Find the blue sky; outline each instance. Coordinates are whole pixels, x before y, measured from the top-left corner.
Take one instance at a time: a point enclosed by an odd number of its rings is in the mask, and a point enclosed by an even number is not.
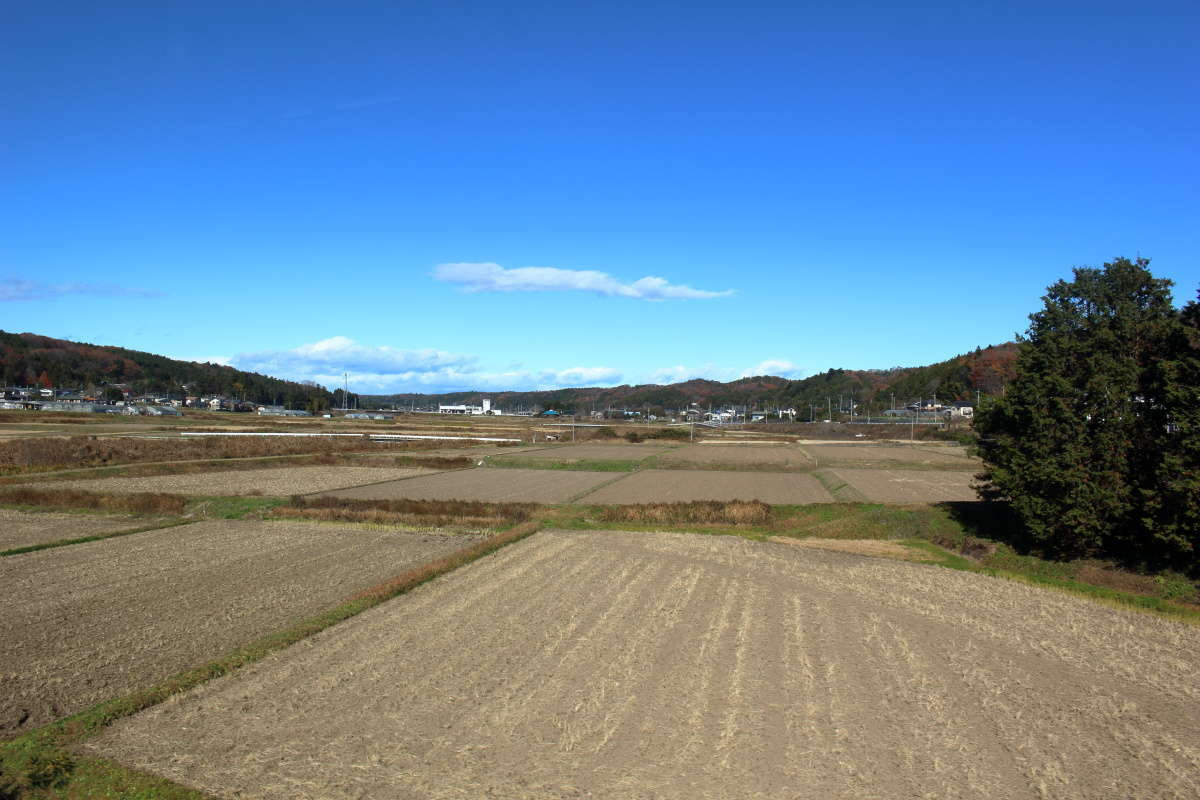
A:
[[[1013,337],[1052,281],[1117,256],[1149,256],[1156,275],[1175,280],[1177,302],[1193,298],[1200,281],[1200,48],[1200,7],[1193,3],[497,3],[170,3],[30,4],[7,12],[0,45],[0,328],[229,363],[282,376],[338,384],[344,371],[361,391],[441,391],[669,381],[924,364]]]

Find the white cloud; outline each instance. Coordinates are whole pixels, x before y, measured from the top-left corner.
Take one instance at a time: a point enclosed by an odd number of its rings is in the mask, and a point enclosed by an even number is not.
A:
[[[231,359],[238,368],[280,376],[297,374],[314,375],[341,375],[346,372],[383,375],[396,374],[419,374],[457,368],[473,363],[475,356],[454,354],[432,349],[406,350],[383,346],[361,346],[347,337],[336,336],[288,350],[240,354]]]
[[[347,372],[352,391],[377,394],[407,392],[431,393],[477,389],[494,391],[547,389],[615,384],[622,374],[614,368],[581,366],[562,369],[489,371],[478,364],[477,356],[427,349],[405,350],[384,346],[361,345],[346,337],[337,336],[288,350],[241,354],[227,361],[234,367],[292,380],[312,380],[331,389],[341,386]]]
[[[75,282],[52,284],[12,277],[0,278],[0,302],[16,302],[52,299],[69,295],[148,298],[155,298],[164,296],[161,292],[141,288],[123,287],[105,284],[94,284]]]
[[[779,359],[767,359],[748,369],[743,370],[739,377],[772,376],[793,379],[801,378],[806,374],[804,369],[790,361]]]
[[[782,359],[767,359],[751,367],[739,368],[724,367],[709,363],[696,366],[675,365],[654,370],[648,376],[650,382],[667,384],[683,382],[694,379],[704,379],[723,382],[731,381],[746,377],[770,376],[794,379],[803,377],[806,373],[804,369],[790,361]]]
[[[627,285],[606,273],[592,270],[575,270],[550,267],[526,267],[506,269],[492,262],[472,263],[441,263],[434,270],[435,279],[445,282],[459,284],[468,292],[580,291],[609,296],[658,301],[670,299],[706,299],[732,295],[732,290],[710,291],[672,284],[660,277],[647,276]]]

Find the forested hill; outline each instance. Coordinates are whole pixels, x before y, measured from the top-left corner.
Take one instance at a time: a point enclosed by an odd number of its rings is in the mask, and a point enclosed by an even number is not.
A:
[[[160,393],[180,396],[187,385],[187,395],[224,395],[259,403],[281,403],[304,409],[312,399],[319,405],[333,404],[335,398],[321,386],[290,381],[210,363],[182,361],[140,351],[61,340],[28,333],[14,334],[0,331],[0,384],[84,389],[112,384],[126,384],[138,393]]]
[[[364,405],[428,407],[433,404],[477,403],[486,396],[504,410],[549,408],[578,413],[609,408],[650,409],[682,409],[695,402],[702,408],[735,405],[805,409],[810,405],[827,407],[830,403],[848,408],[850,403],[869,404],[880,410],[894,402],[902,406],[914,400],[936,398],[940,401],[975,399],[976,393],[998,395],[1014,377],[1017,345],[1012,342],[980,349],[929,366],[875,370],[833,370],[798,380],[767,376],[749,377],[726,383],[700,379],[668,385],[625,385],[608,388],[587,388],[529,392],[461,392],[442,394],[404,394],[364,397]]]
[[[666,385],[643,385],[528,392],[461,392],[435,395],[414,394],[362,397],[362,406],[428,406],[438,403],[477,403],[486,396],[504,410],[552,408],[582,413],[592,409],[620,408],[683,409],[693,402],[704,408],[735,405],[805,409],[810,405],[848,408],[851,401],[884,409],[894,401],[898,405],[935,397],[942,402],[975,398],[977,391],[987,395],[999,394],[1015,375],[1016,343],[982,348],[930,366],[876,370],[832,370],[799,380],[768,376],[749,377],[726,383],[701,379]],[[116,383],[129,385],[135,392],[179,395],[184,384],[188,394],[204,395],[221,394],[260,403],[283,403],[291,407],[339,406],[341,389],[332,394],[321,386],[285,380],[216,364],[182,361],[140,351],[61,340],[29,333],[13,334],[0,331],[0,385],[36,385],[85,389]]]

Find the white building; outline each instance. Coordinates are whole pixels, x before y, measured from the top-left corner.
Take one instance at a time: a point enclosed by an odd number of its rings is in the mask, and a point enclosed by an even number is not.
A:
[[[438,408],[438,412],[444,414],[485,415],[489,415],[498,414],[499,412],[492,409],[491,399],[483,398],[480,405],[449,405],[439,404]]]

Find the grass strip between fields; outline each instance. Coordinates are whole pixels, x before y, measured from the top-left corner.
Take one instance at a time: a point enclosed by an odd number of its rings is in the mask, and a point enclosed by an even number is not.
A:
[[[812,475],[816,478],[835,500],[839,502],[866,502],[867,498],[835,472],[824,467],[813,470]]]
[[[0,745],[0,799],[47,797],[93,798],[162,798],[166,800],[197,800],[207,795],[97,757],[79,756],[68,748],[93,736],[112,723],[262,659],[315,634],[535,533],[543,526],[537,521],[527,521],[431,562],[409,570],[389,580],[351,596],[335,608],[256,641],[212,662],[177,674],[159,684],[103,703],[35,730]]]
[[[199,520],[180,519],[124,530],[68,539],[64,539],[9,549],[0,552],[0,558],[54,548],[120,537],[157,530],[161,530],[191,524]]]

